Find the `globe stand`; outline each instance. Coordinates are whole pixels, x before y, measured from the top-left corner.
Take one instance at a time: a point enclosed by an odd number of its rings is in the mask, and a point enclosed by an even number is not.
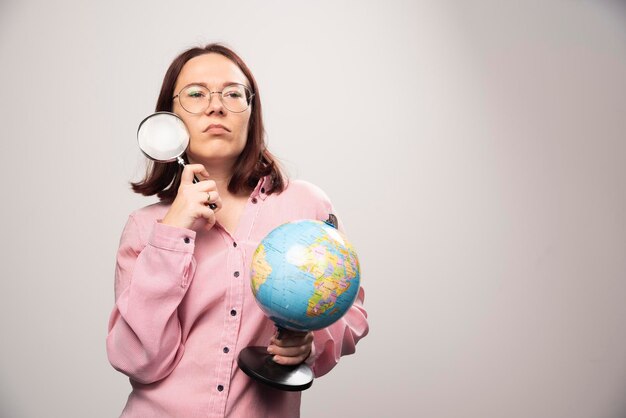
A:
[[[302,391],[308,389],[313,384],[313,373],[310,367],[304,363],[293,366],[280,365],[272,359],[273,356],[267,353],[267,347],[253,346],[244,348],[240,353],[238,357],[238,362],[239,368],[252,378],[277,389],[285,391]]]

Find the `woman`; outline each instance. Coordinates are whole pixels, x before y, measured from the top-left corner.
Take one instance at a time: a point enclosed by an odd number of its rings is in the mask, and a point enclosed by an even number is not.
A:
[[[129,376],[132,389],[122,417],[299,417],[300,393],[279,391],[252,380],[237,367],[236,358],[241,349],[251,345],[268,345],[268,351],[279,364],[292,365],[307,361],[318,377],[330,371],[342,355],[353,353],[358,340],[368,333],[362,288],[354,305],[342,319],[326,329],[307,333],[288,332],[278,340],[275,328],[256,305],[249,286],[249,265],[256,245],[275,227],[295,219],[327,219],[334,212],[328,199],[320,189],[304,181],[286,181],[274,159],[265,147],[259,92],[250,70],[233,51],[219,44],[186,50],[172,62],[165,76],[157,104],[157,111],[172,111],[182,118],[190,133],[190,143],[186,157],[189,164],[181,171],[176,163],[150,163],[144,180],[133,184],[134,191],[146,195],[157,195],[162,201],[131,213],[122,235],[117,258],[115,289],[116,303],[110,318],[107,351],[112,366]],[[193,184],[194,175],[201,181]]]

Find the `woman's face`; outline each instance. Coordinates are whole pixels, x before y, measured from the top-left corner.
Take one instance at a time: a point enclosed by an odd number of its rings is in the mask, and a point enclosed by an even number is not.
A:
[[[204,112],[197,114],[190,113],[181,107],[179,99],[174,99],[173,112],[182,118],[190,133],[190,143],[187,154],[191,162],[225,166],[230,168],[245,147],[248,131],[248,124],[251,113],[251,105],[244,111],[240,113],[234,113],[228,110],[223,104],[219,94],[212,94],[209,106]],[[185,87],[193,84],[207,87],[212,92],[221,92],[225,86],[235,83],[243,84],[250,88],[248,80],[236,64],[222,55],[214,53],[208,53],[190,59],[183,67],[178,77],[174,90],[176,95]],[[222,124],[223,128],[209,126]]]

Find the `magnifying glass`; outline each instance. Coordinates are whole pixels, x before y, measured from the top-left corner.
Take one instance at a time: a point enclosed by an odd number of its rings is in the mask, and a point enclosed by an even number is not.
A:
[[[175,114],[170,112],[160,111],[152,114],[145,118],[139,125],[137,133],[137,137],[139,148],[146,157],[154,161],[164,163],[176,161],[183,167],[186,165],[182,156],[185,152],[189,144],[189,133],[183,121]],[[210,202],[209,207],[214,210],[218,206]],[[193,183],[198,183],[199,181],[194,175]]]

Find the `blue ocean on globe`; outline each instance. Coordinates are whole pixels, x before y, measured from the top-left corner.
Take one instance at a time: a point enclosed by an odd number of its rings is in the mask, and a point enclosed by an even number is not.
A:
[[[360,270],[357,255],[353,247],[344,235],[334,227],[324,222],[312,220],[302,220],[284,224],[271,231],[260,243],[253,256],[251,270],[251,287],[258,304],[268,317],[281,327],[299,331],[307,331],[321,329],[333,323],[343,316],[352,305],[357,295],[360,281]]]

